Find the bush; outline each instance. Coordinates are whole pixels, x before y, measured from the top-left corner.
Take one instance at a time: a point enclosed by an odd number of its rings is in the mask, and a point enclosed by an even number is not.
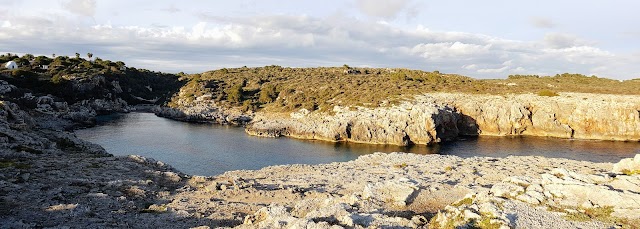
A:
[[[259,98],[259,102],[262,103],[270,103],[274,101],[274,97],[275,99],[277,96],[276,88],[274,85],[270,84],[265,86],[260,90]]]
[[[513,75],[506,79],[494,79],[490,80],[476,79],[460,75],[405,69],[363,68],[353,69],[362,72],[356,77],[344,74],[345,67],[294,68],[274,66],[255,68],[231,68],[201,73],[200,79],[186,79],[192,81],[201,81],[201,83],[187,84],[193,86],[192,92],[198,94],[210,94],[213,99],[229,106],[241,106],[243,101],[249,101],[253,104],[269,111],[278,112],[285,112],[297,110],[301,108],[314,108],[324,112],[330,112],[335,105],[350,106],[357,104],[365,107],[390,106],[403,99],[415,95],[434,92],[500,94],[522,94],[531,93],[546,96],[558,96],[557,92],[588,92],[608,94],[640,94],[640,81],[630,81],[621,82],[609,79],[590,77],[583,77],[578,74],[565,74],[557,76]]]
[[[552,97],[560,95],[556,92],[550,90],[544,89],[545,90],[540,90],[538,93],[539,96],[543,96]]]
[[[242,105],[241,109],[243,112],[252,111],[256,111],[257,109],[257,107],[249,100],[245,100]]]
[[[243,89],[241,84],[237,84],[227,90],[227,101],[235,103],[240,103],[242,100]]]
[[[304,102],[306,103],[302,104],[302,108],[307,109],[309,111],[314,111],[316,110],[318,106],[314,103],[316,102]]]

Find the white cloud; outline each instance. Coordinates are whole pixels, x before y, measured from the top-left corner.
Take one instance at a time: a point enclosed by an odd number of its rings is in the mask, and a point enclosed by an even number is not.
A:
[[[410,0],[395,0],[391,1],[387,0],[356,0],[356,4],[357,8],[365,14],[372,17],[377,17],[381,18],[392,19],[396,17],[401,11],[405,10]],[[418,14],[414,11],[410,11],[409,14],[412,15]]]
[[[511,68],[512,64],[513,64],[513,60],[509,60],[502,63],[502,67],[498,68],[488,68],[478,69],[477,72],[480,73],[502,73]],[[521,70],[520,68],[519,70]]]
[[[482,69],[478,69],[477,72],[482,73],[502,73],[510,67],[507,66],[505,66],[501,68],[496,68],[490,69],[492,68]]]
[[[491,48],[491,44],[482,45],[476,44],[466,44],[461,42],[455,41],[457,42],[435,43],[425,43],[419,44],[410,49],[409,53],[421,56],[427,59],[459,58],[464,58],[471,57],[488,53],[489,49]]]
[[[170,5],[169,7],[161,9],[163,11],[171,13],[177,13],[182,11],[182,10],[178,8],[174,5]]]
[[[462,67],[463,69],[472,70],[476,69],[479,67],[475,64],[471,64],[467,65],[463,65]]]
[[[91,52],[98,57],[124,61],[131,66],[174,72],[199,72],[223,67],[277,65],[300,67],[309,66],[340,66],[345,63],[354,66],[403,67],[463,74],[475,77],[505,77],[510,74],[553,74],[566,72],[595,73],[621,78],[635,78],[640,70],[638,58],[617,55],[597,47],[575,36],[560,34],[552,34],[539,41],[518,41],[478,34],[449,31],[435,31],[422,26],[411,29],[398,28],[391,24],[336,15],[323,18],[292,15],[265,15],[249,17],[217,17],[201,15],[202,21],[188,26],[117,26],[109,24],[93,26],[83,26],[72,16],[54,15],[49,17],[24,17],[9,21],[0,21],[4,28],[0,32],[0,52],[27,52],[37,54],[71,55],[76,52],[82,53]],[[10,23],[10,27],[4,27],[5,23]]]
[[[64,8],[72,13],[77,14],[83,16],[93,17],[95,15],[96,7],[96,1],[94,0],[68,0],[70,1],[64,3],[63,6]]]
[[[534,17],[530,19],[531,24],[535,27],[538,28],[548,29],[556,27],[555,23],[551,20],[547,18],[538,17]]]
[[[544,36],[544,41],[546,45],[552,48],[565,48],[574,47],[578,46],[591,45],[591,43],[578,38],[577,36],[569,34],[557,33],[549,33]]]

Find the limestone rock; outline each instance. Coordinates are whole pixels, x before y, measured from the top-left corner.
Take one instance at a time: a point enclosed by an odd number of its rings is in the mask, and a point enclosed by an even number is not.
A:
[[[493,185],[490,191],[494,196],[508,198],[513,198],[525,192],[525,190],[523,187],[516,184],[505,182],[504,182]]]
[[[615,164],[614,163],[613,170],[611,170],[615,173],[619,173],[630,174],[640,175],[640,154],[636,154],[634,158],[629,158],[623,159],[619,162]]]
[[[436,93],[417,96],[396,106],[371,108],[334,106],[334,116],[316,112],[295,112],[288,114],[279,114],[258,112],[253,122],[247,125],[246,132],[253,135],[270,137],[289,136],[294,138],[357,142],[361,143],[406,145],[411,144],[429,144],[442,141],[452,140],[461,135],[496,135],[501,136],[510,135],[543,136],[567,138],[640,141],[640,97],[629,95],[604,95],[573,93],[563,93],[557,97],[545,97],[529,94],[500,96]]]
[[[6,94],[16,89],[16,87],[3,80],[0,80],[0,94]]]
[[[367,184],[364,189],[362,196],[366,199],[373,199],[384,202],[390,202],[395,205],[400,206],[404,206],[410,202],[411,198],[418,188],[416,183],[406,178],[401,178],[401,179],[389,181],[374,183],[376,184]]]
[[[260,113],[246,128],[246,132],[252,135],[273,137],[288,136],[296,138],[325,140],[330,141],[343,141],[364,143],[404,145],[415,144],[431,144],[437,142],[455,139],[460,133],[458,126],[461,117],[452,109],[446,106],[440,106],[428,101],[418,101],[414,102],[405,102],[398,106],[386,108],[366,108],[360,107],[355,110],[338,106],[334,107],[335,115],[331,116],[315,113],[310,113],[303,115],[295,113],[288,117],[276,114]]]

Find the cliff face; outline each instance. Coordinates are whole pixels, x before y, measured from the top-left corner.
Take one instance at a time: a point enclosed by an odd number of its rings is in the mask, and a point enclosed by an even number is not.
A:
[[[482,135],[512,135],[547,136],[565,138],[635,141],[640,140],[640,96],[610,95],[575,93],[564,93],[560,96],[554,97],[544,97],[532,95],[490,96],[454,95],[434,95],[437,101],[444,101],[452,106],[461,114],[468,117],[467,122],[475,122]]]
[[[433,94],[418,96],[412,101],[407,101],[397,106],[376,108],[352,108],[336,107],[333,115],[310,113],[304,110],[293,113],[288,117],[281,114],[259,113],[246,129],[247,133],[254,135],[275,137],[282,136],[289,136],[298,138],[368,143],[405,145],[410,144],[427,144],[454,139],[460,135],[493,135],[502,136],[511,135],[544,136],[567,138],[635,141],[640,141],[640,96],[607,95],[595,94],[565,93],[556,97],[545,97],[533,95],[509,95],[505,96],[450,94]]]
[[[259,113],[247,127],[246,132],[253,135],[274,137],[285,136],[307,139],[314,139],[334,141],[346,141],[363,143],[407,145],[411,143],[420,144],[427,144],[455,138],[459,134],[458,125],[461,116],[448,107],[439,105],[426,101],[418,101],[414,102],[405,102],[399,106],[388,108],[377,108],[373,109],[363,108],[352,109],[341,107],[334,107],[335,116],[328,116],[321,114],[310,113],[305,110],[291,114],[288,118],[272,114]]]

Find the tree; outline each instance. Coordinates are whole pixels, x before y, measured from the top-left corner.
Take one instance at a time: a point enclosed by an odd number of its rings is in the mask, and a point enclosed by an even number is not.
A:
[[[93,53],[87,53],[87,55],[89,59],[90,61],[93,56]]]
[[[76,59],[79,59],[80,58],[80,54],[79,53],[75,53]]]

